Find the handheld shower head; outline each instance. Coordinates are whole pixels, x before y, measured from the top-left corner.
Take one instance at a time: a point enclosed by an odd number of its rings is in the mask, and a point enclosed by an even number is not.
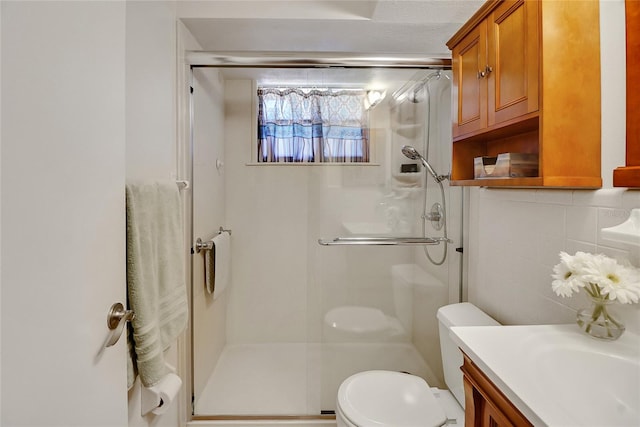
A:
[[[414,160],[420,160],[429,173],[434,179],[435,181],[439,183],[448,177],[439,175],[438,175],[432,167],[428,162],[413,146],[406,145],[402,147],[402,153],[408,158]]]

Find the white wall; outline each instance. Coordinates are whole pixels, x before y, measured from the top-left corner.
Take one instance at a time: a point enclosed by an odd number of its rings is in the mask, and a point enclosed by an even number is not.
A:
[[[625,102],[626,96],[626,73],[625,4],[624,0],[600,0],[600,20],[601,76],[602,84],[601,89],[602,149],[601,153],[603,188],[609,188],[613,186],[613,175],[612,170],[625,164],[626,114]]]
[[[175,3],[170,1],[128,1],[126,10],[126,180],[159,180],[176,179],[177,175],[175,110],[176,100],[175,91],[176,71],[176,38]],[[143,427],[150,426],[180,426],[179,402],[175,401],[165,414],[157,416],[152,414],[141,417],[140,398],[140,384],[139,378],[129,392],[129,426]],[[165,357],[168,363],[178,366],[178,344],[166,351]],[[182,393],[186,393],[187,378],[182,377],[183,383]]]
[[[175,3],[170,1],[127,1],[126,77],[127,139],[127,180],[167,179],[176,178],[175,111],[175,63],[176,59],[175,38]]]
[[[597,191],[472,189],[469,218],[469,300],[505,324],[548,323],[570,323],[575,321],[575,311],[587,303],[581,296],[565,299],[555,296],[550,289],[553,266],[559,262],[558,253],[563,250],[572,253],[576,251],[601,252],[619,259],[626,259],[640,267],[640,256],[637,248],[605,241],[599,237],[599,229],[624,222],[630,209],[640,207],[640,190],[610,189],[612,170],[624,163],[625,138],[621,130],[625,129],[624,54],[624,2],[620,0],[601,1],[601,37],[606,45],[601,52],[602,74],[602,171],[605,188]],[[640,309],[637,305],[622,307],[628,329],[640,331]]]
[[[552,268],[559,262],[558,252],[563,251],[574,254],[577,250],[594,253],[601,252],[618,259],[627,259],[636,266],[640,265],[640,259],[638,250],[628,246],[605,241],[599,237],[599,229],[620,223],[627,218],[630,208],[640,208],[640,192],[615,189],[592,191],[516,190],[499,190],[481,189],[473,192],[471,204],[472,225],[470,267],[469,299],[484,309],[502,323],[511,324],[572,323],[575,318],[575,311],[588,305],[583,295],[566,298],[556,296],[551,289]],[[629,329],[640,330],[640,310],[636,304],[625,308],[625,315]]]

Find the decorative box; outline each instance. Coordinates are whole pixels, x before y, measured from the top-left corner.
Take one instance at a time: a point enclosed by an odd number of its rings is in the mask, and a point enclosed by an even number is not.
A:
[[[489,178],[504,178],[527,177],[534,177],[538,176],[538,154],[534,153],[502,153],[495,157],[476,157],[474,160],[474,175],[476,179]]]

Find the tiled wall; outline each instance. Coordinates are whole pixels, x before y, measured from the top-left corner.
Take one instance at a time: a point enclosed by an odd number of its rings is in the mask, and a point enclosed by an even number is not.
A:
[[[632,208],[640,208],[640,190],[606,189],[594,191],[536,190],[507,190],[476,188],[471,191],[469,266],[469,299],[503,324],[527,324],[570,323],[574,321],[576,310],[587,305],[586,298],[581,293],[570,298],[557,297],[551,290],[551,277],[553,266],[559,262],[558,252],[565,251],[572,254],[578,251],[601,253],[620,260],[625,259],[640,267],[640,247],[603,240],[600,236],[600,229],[624,222]],[[628,330],[640,331],[640,304],[619,306]]]

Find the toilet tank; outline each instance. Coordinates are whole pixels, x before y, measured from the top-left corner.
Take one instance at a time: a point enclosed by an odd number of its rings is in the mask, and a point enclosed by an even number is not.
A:
[[[458,303],[441,307],[437,312],[437,316],[439,324],[439,335],[445,382],[450,390],[464,409],[464,394],[462,373],[460,369],[463,362],[462,354],[458,347],[450,337],[449,333],[452,326],[498,326],[499,323],[471,303]]]

